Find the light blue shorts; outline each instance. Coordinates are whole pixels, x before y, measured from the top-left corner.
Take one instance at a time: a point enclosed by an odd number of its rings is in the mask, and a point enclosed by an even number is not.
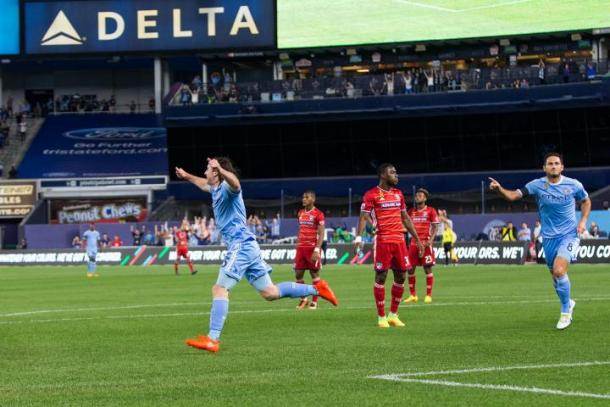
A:
[[[561,257],[567,259],[569,263],[576,261],[579,247],[580,245],[580,239],[576,236],[572,235],[569,235],[557,238],[543,238],[543,245],[547,266],[552,269],[556,257]]]
[[[94,262],[96,261],[97,251],[89,250],[87,252],[87,256],[89,260],[89,261]]]
[[[245,276],[250,284],[258,291],[261,291],[273,284],[269,275],[273,269],[262,259],[258,243],[254,240],[250,240],[245,242],[235,242],[227,251],[224,260],[221,266],[216,284],[230,290]]]

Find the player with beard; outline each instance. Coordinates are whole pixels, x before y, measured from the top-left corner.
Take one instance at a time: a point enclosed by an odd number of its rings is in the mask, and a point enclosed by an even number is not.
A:
[[[496,179],[490,178],[490,188],[509,201],[515,201],[531,195],[536,198],[542,226],[543,248],[548,268],[552,275],[554,287],[560,301],[561,307],[560,318],[556,326],[558,330],[566,329],[572,322],[575,301],[571,299],[571,283],[568,277],[568,267],[571,262],[576,260],[580,242],[578,235],[586,230],[587,222],[591,209],[591,201],[582,184],[576,180],[562,175],[564,168],[562,155],[554,152],[546,155],[544,159],[543,169],[545,176],[530,182],[523,188],[515,190],[506,190]],[[576,202],[581,203],[581,216],[578,222],[576,216]]]
[[[408,280],[410,292],[410,296],[405,300],[405,303],[416,303],[418,299],[416,291],[416,279],[415,270],[417,266],[422,266],[426,274],[426,284],[427,290],[424,302],[426,305],[432,303],[432,291],[434,283],[434,276],[431,268],[435,265],[435,256],[432,244],[439,224],[439,220],[437,212],[434,208],[427,206],[427,201],[429,197],[429,192],[423,188],[419,188],[415,195],[415,201],[416,207],[408,209],[408,214],[414,225],[418,235],[425,248],[423,256],[419,255],[418,249],[413,238],[409,247],[409,261],[412,268],[408,272]]]
[[[424,254],[424,247],[407,213],[405,200],[402,192],[396,187],[398,183],[398,177],[396,169],[392,164],[384,163],[379,166],[377,171],[379,179],[379,185],[366,192],[364,196],[355,244],[359,251],[362,241],[361,236],[365,229],[367,222],[372,224],[376,229],[376,234],[374,244],[374,265],[375,275],[374,294],[378,316],[378,324],[379,328],[404,327],[405,325],[399,318],[397,313],[404,291],[404,284],[407,270],[410,269],[408,253],[405,241],[405,232],[408,231],[413,237],[420,256]],[[393,270],[394,278],[394,283],[392,287],[392,299],[389,316],[385,315],[385,284],[389,268]]]

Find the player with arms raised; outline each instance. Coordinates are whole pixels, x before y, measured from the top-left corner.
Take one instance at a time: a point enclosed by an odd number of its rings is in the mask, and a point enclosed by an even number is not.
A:
[[[230,159],[221,157],[214,159],[208,159],[204,178],[192,175],[180,168],[176,168],[176,176],[192,183],[204,191],[211,193],[216,224],[227,244],[228,248],[216,282],[212,289],[213,300],[210,315],[209,334],[205,336],[187,340],[186,345],[211,352],[219,352],[219,339],[228,313],[229,293],[244,276],[266,301],[272,301],[282,298],[295,298],[317,295],[337,306],[337,299],[327,283],[321,280],[313,286],[288,282],[275,285],[270,278],[271,268],[262,258],[259,246],[253,233],[249,231],[247,226],[245,205],[237,172]]]
[[[555,289],[561,304],[561,311],[560,318],[557,324],[557,329],[562,330],[571,325],[575,303],[571,298],[571,284],[567,274],[570,262],[576,260],[580,241],[577,235],[585,230],[591,209],[591,201],[582,184],[576,180],[562,175],[564,168],[562,155],[558,153],[550,153],[545,156],[543,168],[546,177],[533,180],[523,188],[516,190],[506,190],[496,179],[490,178],[490,188],[509,201],[515,201],[531,195],[535,197],[537,202],[542,226],[541,232],[547,265],[551,272]],[[581,202],[581,218],[577,223],[575,202]]]
[[[405,201],[403,193],[396,187],[398,183],[398,176],[395,167],[391,164],[385,163],[378,166],[379,185],[364,194],[357,234],[355,243],[358,250],[362,242],[361,236],[368,221],[376,228],[376,233],[374,245],[374,265],[375,275],[374,294],[378,315],[378,324],[379,328],[398,327],[406,326],[399,318],[397,312],[403,296],[406,273],[410,267],[407,249],[405,241],[405,232],[408,231],[413,236],[420,256],[424,254],[424,248],[407,213]],[[385,284],[389,268],[393,270],[394,276],[394,283],[392,287],[392,301],[389,314],[386,318],[385,309]]]
[[[412,221],[419,237],[425,248],[423,256],[419,256],[419,251],[413,238],[409,247],[409,261],[412,268],[408,272],[408,280],[410,292],[410,296],[404,301],[407,303],[415,303],[419,300],[416,291],[416,279],[415,270],[417,266],[423,266],[426,276],[426,284],[427,290],[424,303],[428,304],[432,303],[432,291],[434,283],[434,276],[431,268],[435,265],[435,257],[432,243],[438,229],[439,221],[437,212],[434,208],[427,206],[427,201],[429,197],[429,193],[425,188],[421,188],[416,191],[415,200],[416,207],[408,209],[408,214]]]
[[[181,258],[186,259],[188,268],[189,268],[191,275],[195,275],[198,270],[194,270],[189,251],[188,246],[189,235],[188,234],[190,227],[187,219],[183,219],[180,229],[175,233],[176,245],[176,259],[174,265],[174,270],[176,275],[180,274],[179,273],[179,262]]]
[[[308,190],[303,193],[302,201],[303,209],[298,212],[299,231],[295,261],[294,266],[296,281],[299,284],[304,284],[304,276],[305,270],[309,270],[314,285],[320,280],[319,273],[321,266],[321,248],[324,240],[325,226],[325,220],[324,213],[313,205],[315,204],[316,195],[314,191]],[[301,310],[307,307],[308,302],[307,297],[303,297],[296,308]],[[309,308],[313,310],[317,309],[318,296],[313,296]]]

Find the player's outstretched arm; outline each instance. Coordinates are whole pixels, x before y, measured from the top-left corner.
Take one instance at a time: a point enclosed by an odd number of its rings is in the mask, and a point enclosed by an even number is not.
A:
[[[588,218],[591,211],[592,204],[590,199],[591,198],[587,197],[582,201],[581,202],[581,218],[578,225],[577,230],[579,234],[583,233],[586,229]]]
[[[206,192],[210,192],[209,185],[207,179],[195,176],[187,172],[183,169],[179,167],[175,168],[177,178],[178,177],[192,183],[202,190]]]
[[[511,201],[516,201],[522,198],[523,196],[521,192],[517,190],[508,190],[501,186],[501,184],[496,180],[490,177],[489,176],[490,184],[490,189],[497,192],[501,196],[506,200]]]

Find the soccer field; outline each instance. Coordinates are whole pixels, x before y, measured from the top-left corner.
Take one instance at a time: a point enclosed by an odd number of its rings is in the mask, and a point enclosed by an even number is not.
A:
[[[370,0],[364,1],[342,0],[278,0],[278,42],[280,48],[292,48],[386,43],[500,36],[590,29],[610,26],[610,8],[606,2],[597,0]]]
[[[202,268],[197,276],[174,276],[171,267],[100,268],[100,279],[86,280],[85,267],[27,268],[4,268],[0,270],[0,406],[211,406],[234,405],[280,406],[301,405],[343,406],[384,405],[607,406],[610,402],[610,274],[607,266],[576,265],[570,270],[577,305],[574,325],[561,333],[554,328],[560,311],[546,270],[539,266],[436,268],[434,304],[402,306],[400,314],[407,328],[377,329],[372,290],[371,267],[333,266],[322,271],[339,296],[340,306],[335,309],[325,302],[317,311],[295,311],[296,300],[264,303],[245,281],[234,290],[220,354],[210,354],[184,346],[183,339],[207,332],[210,288],[216,277],[216,267]],[[275,281],[291,279],[290,267],[284,265],[273,272]],[[418,271],[418,291],[423,294],[425,279]]]

